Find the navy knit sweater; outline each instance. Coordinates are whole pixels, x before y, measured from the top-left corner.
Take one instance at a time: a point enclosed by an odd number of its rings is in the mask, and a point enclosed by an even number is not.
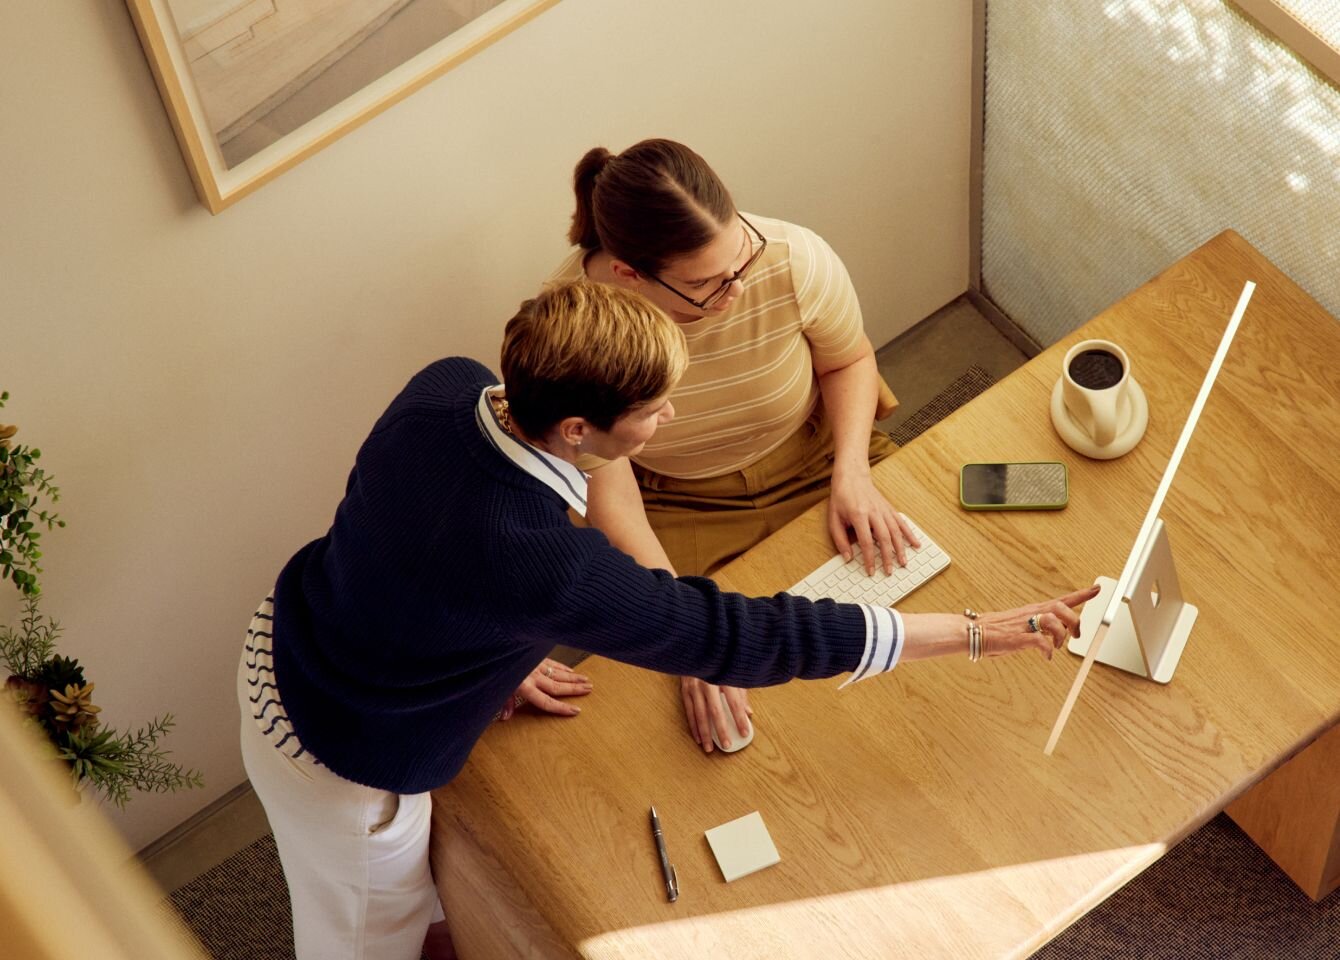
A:
[[[561,497],[503,457],[482,435],[474,414],[480,391],[496,381],[485,367],[468,359],[449,357],[416,374],[379,420],[360,450],[329,533],[303,547],[284,568],[276,585],[274,639],[276,679],[284,707],[302,744],[334,772],[356,782],[405,794],[427,791],[451,780],[493,717],[535,666],[560,642],[650,669],[748,688],[855,670],[867,642],[865,618],[860,607],[787,596],[758,600],[720,591],[712,581],[644,569],[594,529],[573,527]]]

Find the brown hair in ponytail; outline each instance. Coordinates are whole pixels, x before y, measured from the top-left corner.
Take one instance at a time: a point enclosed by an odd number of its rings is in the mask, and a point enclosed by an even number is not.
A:
[[[617,156],[600,146],[584,154],[573,172],[576,206],[568,236],[571,242],[587,250],[601,248],[639,270],[659,274],[669,261],[694,253],[712,241],[719,230],[735,216],[736,209],[728,191],[708,164],[688,147],[671,140],[651,139],[638,142]]]
[[[593,196],[597,177],[614,155],[604,147],[595,147],[588,151],[577,164],[574,173],[574,189],[576,196],[576,207],[568,234],[569,242],[588,250],[598,248],[601,244],[596,230],[593,209]]]

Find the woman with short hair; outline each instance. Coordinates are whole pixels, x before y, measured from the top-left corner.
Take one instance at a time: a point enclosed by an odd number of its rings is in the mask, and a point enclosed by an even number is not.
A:
[[[574,526],[567,512],[586,510],[588,482],[575,463],[584,452],[608,460],[636,455],[674,411],[668,397],[686,362],[683,334],[641,296],[612,287],[579,282],[555,286],[525,304],[507,326],[502,358],[506,389],[478,362],[463,358],[440,359],[415,375],[380,417],[360,449],[329,531],[294,554],[250,623],[238,677],[242,752],[247,773],[271,823],[291,895],[298,958],[416,958],[441,910],[428,866],[429,791],[452,780],[491,721],[521,700],[567,716],[579,712],[557,699],[591,692],[586,678],[546,658],[556,644],[570,645],[647,668],[749,687],[851,671],[858,680],[910,659],[962,651],[978,626],[989,656],[1031,648],[1049,655],[1079,624],[1072,608],[1092,591],[970,621],[955,615],[900,615],[894,610],[789,597],[754,599],[720,591],[711,581],[642,568],[596,529]],[[451,956],[449,937],[440,921],[427,938],[433,957]]]

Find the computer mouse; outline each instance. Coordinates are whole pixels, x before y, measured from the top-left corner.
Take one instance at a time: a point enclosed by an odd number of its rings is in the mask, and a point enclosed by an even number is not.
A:
[[[739,751],[751,743],[755,733],[755,725],[751,716],[748,733],[742,735],[737,729],[734,717],[726,700],[724,693],[718,691],[728,727],[727,734],[731,742],[729,747],[723,745],[714,722],[712,724],[712,738],[716,747],[724,752],[731,753]]]

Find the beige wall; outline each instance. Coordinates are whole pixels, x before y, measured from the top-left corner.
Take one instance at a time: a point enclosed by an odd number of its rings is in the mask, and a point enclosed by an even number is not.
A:
[[[197,203],[125,8],[103,2],[31,4],[22,31],[0,39],[0,181],[4,186],[0,255],[0,384],[14,395],[8,413],[60,480],[69,527],[47,540],[46,609],[65,623],[64,652],[85,662],[109,721],[124,726],[170,710],[180,723],[167,742],[177,758],[206,770],[207,790],[138,798],[115,820],[133,847],[145,844],[242,780],[231,681],[247,616],[291,551],[326,529],[357,445],[387,400],[419,365],[451,352],[495,362],[503,320],[564,252],[570,166],[593,143],[619,148],[645,135],[670,135],[694,145],[718,168],[744,208],[797,220],[823,232],[850,264],[877,346],[966,288],[970,5],[864,0],[821,8],[805,0],[661,5],[565,0],[539,19],[216,218]],[[0,591],[0,615],[15,609],[10,591]]]

